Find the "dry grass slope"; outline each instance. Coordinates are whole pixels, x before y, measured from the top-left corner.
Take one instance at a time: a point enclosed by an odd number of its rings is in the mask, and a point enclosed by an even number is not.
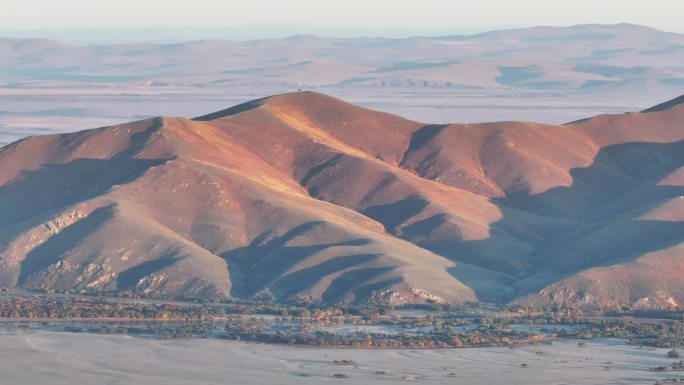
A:
[[[355,106],[318,93],[304,92],[264,98],[192,120],[164,117],[70,134],[28,138],[0,149],[0,285],[39,289],[121,291],[171,296],[266,298],[334,303],[376,300],[395,303],[486,301],[517,301],[545,305],[677,307],[683,301],[681,247],[684,237],[684,110],[678,103],[646,113],[602,116],[562,126],[517,122],[463,125],[430,125]]]

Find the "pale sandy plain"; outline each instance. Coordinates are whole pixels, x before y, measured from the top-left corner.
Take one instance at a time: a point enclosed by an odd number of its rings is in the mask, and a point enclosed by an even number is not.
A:
[[[426,350],[376,350],[297,348],[206,339],[179,341],[149,339],[124,336],[107,336],[39,331],[23,334],[0,334],[0,384],[269,384],[366,384],[371,383],[388,384],[412,382],[430,384],[593,384],[652,384],[657,379],[683,377],[675,373],[655,373],[647,371],[648,367],[667,364],[666,349],[648,350],[625,345],[623,341],[612,340],[590,341],[585,348],[577,346],[577,341],[554,342],[552,346],[541,345],[516,348],[485,348]],[[355,360],[357,367],[334,365],[332,360]],[[349,378],[333,378],[335,373],[344,374]],[[520,367],[525,362],[529,367]]]

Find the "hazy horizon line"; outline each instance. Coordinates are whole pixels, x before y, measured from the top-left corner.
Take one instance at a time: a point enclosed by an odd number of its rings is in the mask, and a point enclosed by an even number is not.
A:
[[[601,23],[579,23],[567,25],[506,25],[476,28],[405,28],[401,29],[324,27],[312,25],[285,23],[265,23],[240,26],[214,27],[206,27],[177,25],[127,28],[123,27],[53,28],[0,29],[0,38],[40,39],[79,44],[155,43],[171,43],[207,40],[249,41],[253,40],[284,39],[300,36],[310,36],[333,39],[373,38],[402,39],[421,37],[429,38],[450,37],[471,37],[490,32],[527,29],[543,27],[556,28],[569,28],[581,26],[606,26],[613,27],[625,25],[652,29],[667,33],[683,34],[684,31],[674,31],[643,24],[624,22],[607,24]]]

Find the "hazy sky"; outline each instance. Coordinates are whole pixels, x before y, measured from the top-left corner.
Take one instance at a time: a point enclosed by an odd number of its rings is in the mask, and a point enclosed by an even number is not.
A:
[[[432,0],[216,0],[0,0],[0,28],[4,30],[17,29],[70,28],[190,26],[211,27],[232,27],[246,25],[277,23],[300,24],[359,30],[423,31],[451,30],[455,31],[482,30],[499,27],[545,25],[568,25],[582,23],[617,23],[626,22],[646,25],[671,31],[684,32],[684,0],[470,0],[466,1]]]

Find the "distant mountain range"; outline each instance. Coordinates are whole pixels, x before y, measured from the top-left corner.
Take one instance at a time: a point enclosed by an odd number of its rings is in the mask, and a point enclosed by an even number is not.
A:
[[[324,38],[308,35],[299,35],[283,39],[267,39],[243,41],[207,40],[167,44],[136,43],[112,45],[103,44],[79,46],[38,39],[0,39],[0,82],[11,87],[41,86],[67,84],[130,84],[154,87],[176,86],[221,87],[317,88],[334,87],[350,88],[361,87],[385,89],[400,88],[419,89],[507,89],[576,91],[583,92],[676,90],[684,87],[684,35],[628,24],[613,25],[578,25],[570,27],[541,27],[495,31],[467,36],[417,37],[401,39],[381,38]]]
[[[676,308],[684,301],[684,108],[680,98],[643,113],[604,115],[561,126],[521,122],[433,125],[361,108],[319,93],[301,92],[264,98],[195,119],[162,117],[68,134],[31,137],[0,148],[0,286],[78,291],[133,292],[155,296],[277,299],[281,301],[405,303],[487,301],[546,306]]]
[[[364,36],[369,37],[381,36],[391,38],[403,38],[413,36],[437,36],[474,34],[496,29],[510,28],[514,25],[502,26],[495,28],[471,28],[459,26],[454,26],[447,28],[414,28],[405,25],[400,28],[348,28],[331,26],[311,25],[296,23],[261,23],[257,24],[228,27],[175,26],[138,28],[132,27],[56,28],[13,30],[0,27],[0,36],[20,38],[44,38],[48,36],[52,39],[75,44],[114,44],[146,42],[159,43],[177,43],[186,41],[215,39],[232,40],[278,39],[300,34],[306,34],[327,37],[347,38]]]

